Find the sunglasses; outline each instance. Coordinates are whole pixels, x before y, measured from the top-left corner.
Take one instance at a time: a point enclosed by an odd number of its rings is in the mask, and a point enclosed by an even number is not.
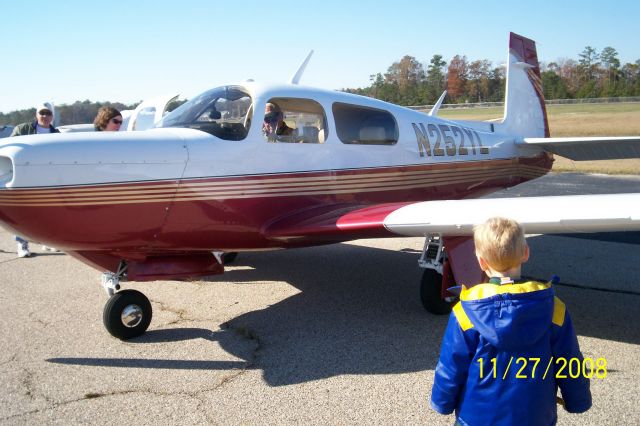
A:
[[[38,112],[39,115],[44,116],[51,116],[52,114],[52,112],[50,111],[45,110]]]
[[[112,121],[111,122],[117,125],[121,125],[123,122],[124,121],[120,120],[114,118],[110,120]]]

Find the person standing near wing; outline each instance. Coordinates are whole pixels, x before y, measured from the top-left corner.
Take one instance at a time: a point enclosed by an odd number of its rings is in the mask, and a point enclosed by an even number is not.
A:
[[[20,124],[16,126],[10,136],[19,136],[35,134],[60,133],[52,124],[54,119],[54,110],[52,104],[49,102],[44,102],[36,106],[36,113],[34,121]],[[14,238],[17,244],[17,254],[20,258],[32,256],[31,254],[28,241],[17,235]],[[43,249],[47,250],[52,249],[43,245]]]
[[[52,125],[54,119],[52,103],[47,102],[43,102],[36,107],[35,121],[20,124],[16,126],[10,136],[18,136],[34,134],[59,133],[61,132]]]

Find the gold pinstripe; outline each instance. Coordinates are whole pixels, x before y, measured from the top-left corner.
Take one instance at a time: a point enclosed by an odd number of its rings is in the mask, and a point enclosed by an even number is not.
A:
[[[83,197],[88,192],[93,196],[109,195],[113,196],[120,195],[165,193],[173,191],[177,188],[181,191],[212,191],[218,189],[222,191],[231,191],[235,189],[227,187],[242,185],[242,191],[265,188],[281,189],[279,188],[309,187],[310,183],[314,183],[316,179],[304,179],[309,181],[301,182],[299,178],[296,182],[284,184],[278,184],[269,179],[258,182],[244,181],[244,186],[241,181],[223,182],[215,182],[195,184],[185,183],[181,185],[175,184],[169,186],[164,184],[160,188],[156,186],[142,189],[138,186],[114,189],[96,189],[90,190],[86,188],[72,192],[68,190],[50,190],[45,193],[41,190],[30,192],[26,190],[11,190],[11,194],[0,194],[0,200],[5,199],[17,200],[22,198],[29,199],[49,198],[55,195],[64,195],[64,197]],[[448,176],[421,176],[411,177],[403,175],[383,180],[379,178],[327,179],[322,182],[318,182],[318,188],[336,187],[341,186],[363,187],[367,184],[379,184],[400,182],[409,184],[415,182],[442,181],[453,178],[472,177],[483,177],[489,174],[498,177],[503,177],[518,172],[519,177],[539,176],[540,171],[520,171],[516,168],[507,168],[491,172],[486,170],[474,171],[470,174],[465,171],[452,173]],[[52,191],[57,193],[51,195]]]
[[[63,197],[59,194],[39,195],[32,197],[25,195],[0,195],[0,202],[14,203],[37,202],[72,201],[76,199],[86,201],[112,199],[119,199],[123,200],[143,197],[147,201],[153,198],[160,198],[176,193],[185,197],[197,195],[223,196],[227,195],[232,196],[240,194],[264,194],[281,192],[286,193],[303,190],[307,192],[319,190],[327,192],[333,192],[327,190],[378,188],[414,188],[424,186],[432,186],[429,184],[450,183],[461,183],[482,178],[498,178],[512,176],[511,172],[501,172],[501,173],[469,175],[455,178],[449,177],[442,177],[426,179],[409,179],[367,182],[354,184],[336,183],[314,186],[299,185],[286,187],[272,187],[266,183],[260,188],[254,184],[240,189],[222,188],[185,188],[181,187],[168,190],[152,192],[144,190],[135,192],[106,193],[98,191],[90,194],[68,194]]]
[[[441,170],[424,170],[400,172],[386,172],[359,174],[349,174],[325,176],[313,176],[309,177],[299,176],[289,178],[249,177],[216,181],[193,182],[185,181],[179,183],[179,179],[169,179],[176,181],[169,184],[153,184],[151,189],[146,187],[143,191],[172,189],[178,186],[193,187],[208,186],[261,185],[265,183],[274,184],[299,184],[301,178],[306,181],[303,185],[315,181],[322,182],[331,181],[370,180],[393,177],[404,178],[411,176],[420,176],[461,174],[469,172],[485,172],[493,170],[509,170],[524,173],[546,173],[547,169],[540,167],[508,164],[504,166],[497,166],[469,167]],[[115,184],[101,184],[89,187],[59,188],[12,190],[18,192],[25,192],[29,195],[48,194],[52,189],[60,193],[75,192],[95,192],[99,187],[101,191],[123,191],[138,190],[141,185],[150,185],[146,183],[135,183],[130,185],[122,185],[116,184],[113,188],[107,187]],[[199,180],[199,178],[193,178],[189,180]]]
[[[445,183],[452,184],[472,182],[481,179],[492,179],[513,176],[528,178],[538,177],[548,172],[545,168],[529,166],[524,167],[509,165],[505,167],[482,168],[478,167],[455,170],[374,173],[358,176],[353,175],[285,178],[240,179],[210,182],[189,182],[165,184],[138,184],[106,188],[102,186],[75,188],[24,190],[11,190],[0,192],[0,205],[29,206],[66,206],[120,204],[178,201],[191,201],[264,197],[275,197],[324,194],[330,195],[357,192],[391,191],[391,190],[425,188]]]

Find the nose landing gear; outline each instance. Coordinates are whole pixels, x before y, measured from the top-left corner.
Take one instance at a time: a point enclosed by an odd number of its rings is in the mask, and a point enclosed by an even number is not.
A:
[[[107,272],[102,275],[102,285],[107,293],[110,297],[104,307],[103,314],[103,323],[108,332],[113,336],[122,340],[127,340],[143,334],[149,326],[152,318],[152,307],[148,298],[142,293],[138,291],[129,289],[120,291],[120,280],[126,279],[126,275],[127,265],[123,260],[120,264],[116,273]]]

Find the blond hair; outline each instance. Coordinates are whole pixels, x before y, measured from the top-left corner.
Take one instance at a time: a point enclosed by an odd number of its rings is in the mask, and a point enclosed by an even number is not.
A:
[[[526,253],[527,247],[523,228],[515,221],[510,219],[499,217],[494,217],[481,224],[474,227],[474,241],[476,249],[476,253],[486,261],[490,267],[499,272],[503,272],[520,265]]]

